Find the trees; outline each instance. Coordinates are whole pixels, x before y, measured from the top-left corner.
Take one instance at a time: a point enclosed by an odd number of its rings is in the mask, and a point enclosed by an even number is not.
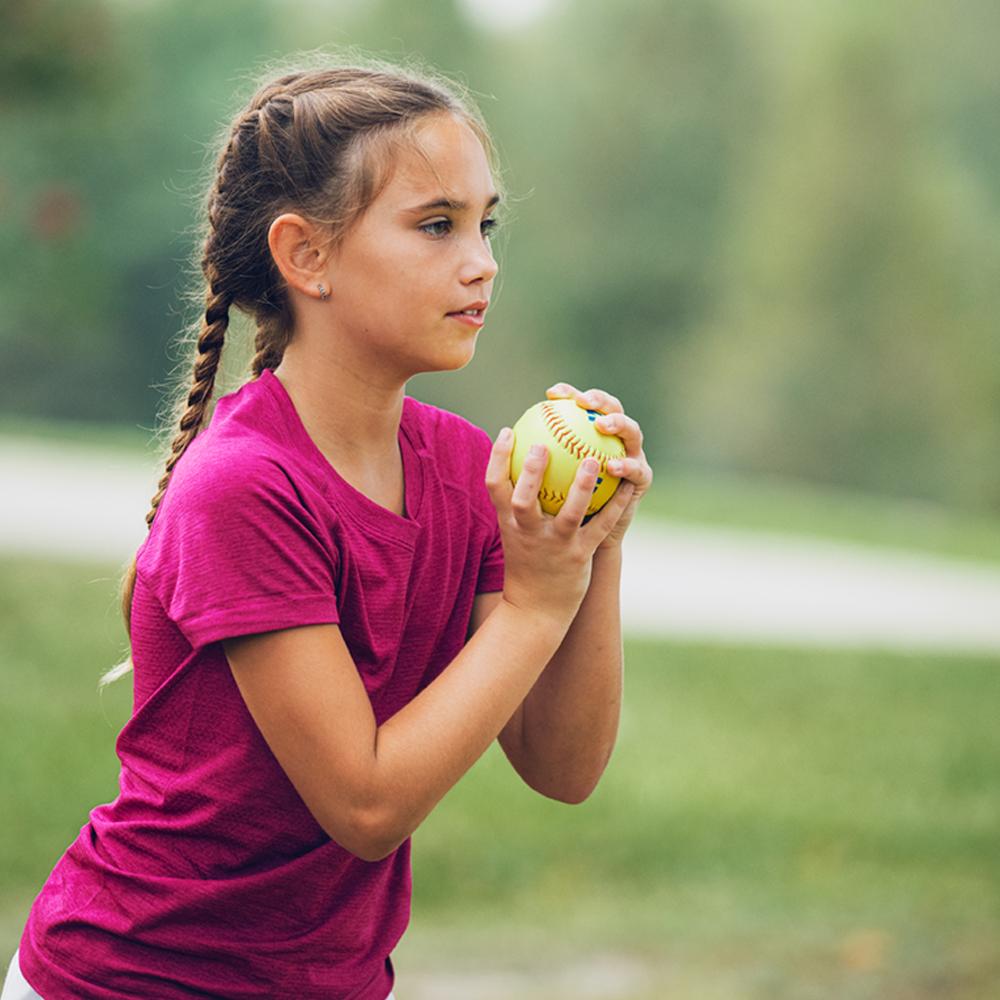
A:
[[[390,58],[412,52],[470,85],[499,141],[513,198],[510,225],[500,238],[501,292],[475,362],[461,377],[419,376],[427,393],[494,428],[523,410],[556,378],[608,387],[643,422],[651,453],[665,462],[763,471],[1000,510],[1000,352],[995,351],[1000,154],[995,104],[998,71],[990,46],[1000,16],[987,0],[963,0],[961,17],[924,4],[761,3],[573,0],[521,31],[493,35],[464,16],[458,0],[412,9],[398,2],[282,5],[172,0],[127,7],[102,0],[63,4],[8,4],[1,13],[0,112],[9,141],[0,145],[0,277],[3,410],[152,424],[172,338],[183,324],[181,299],[207,145],[233,109],[234,94],[259,58],[317,46],[355,44]]]

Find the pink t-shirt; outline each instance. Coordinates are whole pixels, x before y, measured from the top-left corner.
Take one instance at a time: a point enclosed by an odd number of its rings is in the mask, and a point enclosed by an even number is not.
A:
[[[503,559],[496,514],[483,481],[491,445],[489,435],[458,415],[406,396],[398,437],[405,477],[405,516],[396,515],[353,488],[332,467],[309,436],[279,378],[269,370],[219,400],[209,427],[196,437],[175,468],[148,537],[139,549],[131,631],[134,677],[134,711],[115,743],[121,763],[119,796],[95,808],[35,899],[19,948],[24,977],[46,1000],[205,997],[323,1000],[385,1000],[395,980],[390,954],[408,924],[411,896],[410,839],[382,861],[367,863],[332,841],[311,815],[259,732],[235,684],[220,639],[314,623],[339,623],[380,725],[407,704],[447,666],[465,644],[475,593],[502,590]]]

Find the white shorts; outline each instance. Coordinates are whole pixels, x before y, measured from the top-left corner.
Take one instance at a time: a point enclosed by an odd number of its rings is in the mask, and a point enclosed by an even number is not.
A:
[[[39,994],[34,991],[24,978],[19,967],[18,956],[18,951],[16,950],[8,968],[0,1000],[42,1000]]]
[[[24,978],[21,972],[18,960],[18,951],[16,950],[8,968],[0,1000],[42,1000],[39,994],[34,991]],[[394,994],[390,993],[386,1000],[395,1000]]]

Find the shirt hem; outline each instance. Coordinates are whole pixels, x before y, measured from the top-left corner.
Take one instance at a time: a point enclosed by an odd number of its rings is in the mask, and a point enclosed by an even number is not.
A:
[[[213,608],[210,612],[192,618],[176,620],[177,626],[195,651],[226,638],[312,624],[340,624],[340,614],[334,598],[331,594],[304,594],[300,595],[274,594],[274,600],[260,599],[250,602],[244,601],[227,606]]]
[[[82,980],[63,969],[53,974],[57,966],[35,949],[30,938],[29,927],[26,927],[16,953],[16,957],[22,978],[44,1000],[61,1000],[71,997],[75,1000],[122,1000],[122,994]],[[384,966],[374,980],[356,990],[348,988],[342,995],[347,1000],[388,1000],[394,993],[395,974],[386,971]],[[156,993],[158,1000],[174,999],[180,1000],[191,995],[187,988],[179,986],[173,994],[167,989]],[[327,986],[315,995],[328,1000],[334,995]],[[273,996],[261,993],[261,998]]]

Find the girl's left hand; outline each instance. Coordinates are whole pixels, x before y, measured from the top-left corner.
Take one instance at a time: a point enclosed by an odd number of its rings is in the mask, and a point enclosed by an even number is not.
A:
[[[597,547],[597,551],[620,547],[623,537],[633,518],[638,503],[651,484],[654,475],[642,449],[643,434],[639,424],[633,419],[625,415],[621,402],[617,398],[602,390],[594,388],[583,393],[567,383],[558,383],[545,391],[549,399],[572,398],[583,408],[600,412],[602,416],[597,418],[595,425],[599,431],[620,437],[626,445],[626,458],[607,462],[607,469],[612,475],[631,481],[635,486],[631,500],[610,533]]]

